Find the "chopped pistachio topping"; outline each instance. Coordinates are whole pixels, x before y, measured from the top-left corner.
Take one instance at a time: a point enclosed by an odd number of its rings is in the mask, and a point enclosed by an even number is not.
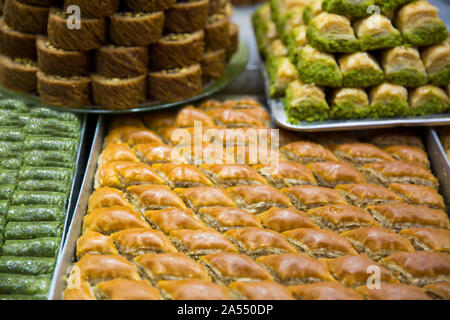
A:
[[[28,67],[33,67],[37,65],[36,62],[30,59],[24,58],[14,58],[14,62],[25,66]]]

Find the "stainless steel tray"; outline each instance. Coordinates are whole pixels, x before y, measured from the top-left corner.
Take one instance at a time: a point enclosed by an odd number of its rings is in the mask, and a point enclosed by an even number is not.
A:
[[[343,131],[381,128],[388,128],[400,126],[410,127],[421,126],[433,126],[450,125],[450,113],[429,115],[420,117],[400,118],[372,119],[337,120],[330,120],[319,122],[310,122],[302,121],[300,125],[295,125],[288,122],[284,106],[284,104],[281,99],[274,99],[270,98],[269,89],[269,78],[264,64],[261,59],[261,69],[264,79],[265,87],[265,91],[267,99],[267,103],[271,110],[273,123],[285,129],[294,131],[305,132]]]
[[[426,133],[426,145],[429,156],[431,163],[431,167],[434,173],[438,179],[440,183],[440,192],[444,197],[447,209],[447,213],[449,213],[450,207],[450,162],[445,152],[444,148],[438,135],[435,129],[431,128],[427,128]]]

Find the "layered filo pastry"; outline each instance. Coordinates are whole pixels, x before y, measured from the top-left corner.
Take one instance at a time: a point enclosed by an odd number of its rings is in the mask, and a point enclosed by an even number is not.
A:
[[[370,112],[369,103],[369,99],[367,94],[364,89],[358,88],[339,88],[334,91],[331,100],[331,118],[336,119],[352,119],[365,118],[369,116]]]
[[[157,163],[152,165],[152,168],[162,176],[172,188],[187,188],[191,187],[212,186],[212,182],[194,165],[182,164],[161,164]]]
[[[368,205],[384,204],[393,203],[398,203],[403,202],[402,198],[397,194],[393,191],[382,186],[373,184],[363,183],[358,184],[345,184],[336,186],[335,189],[339,191],[345,198],[347,202],[355,206],[359,207],[364,208]]]
[[[383,83],[375,87],[371,88],[369,96],[370,98],[370,107],[373,118],[374,117],[384,118],[400,116],[405,116],[409,115],[410,111],[408,100],[408,92],[406,88],[402,86],[394,84],[388,83]]]
[[[289,197],[293,204],[298,210],[305,211],[309,209],[321,206],[330,205],[347,204],[345,198],[336,190],[329,188],[314,186],[297,186],[283,189],[280,190]]]
[[[427,48],[422,52],[422,59],[429,77],[430,83],[434,85],[439,86],[447,85],[450,81],[450,44],[447,37],[447,41]]]
[[[387,147],[383,150],[391,155],[395,160],[399,160],[408,161],[421,165],[425,168],[429,169],[429,162],[427,153],[422,149],[417,147],[404,145],[395,145]]]
[[[207,280],[193,279],[181,279],[183,280],[160,281],[156,284],[160,289],[163,298],[170,300],[231,300],[228,290],[225,286],[213,283]]]
[[[142,277],[154,285],[156,285],[158,281],[169,280],[194,279],[209,280],[209,276],[203,269],[200,264],[182,253],[162,253],[158,254],[152,253],[147,253],[136,257],[134,261]]]
[[[229,187],[239,185],[248,185],[267,184],[267,181],[256,170],[251,167],[247,165],[239,164],[201,164],[201,170],[214,182],[216,186],[223,187]]]
[[[349,163],[332,161],[325,162],[320,162],[310,163],[306,165],[312,170],[318,182],[319,186],[328,187],[332,188],[340,184],[349,184],[362,183],[366,182],[364,176]]]
[[[170,240],[180,252],[183,252],[192,258],[197,259],[204,255],[221,252],[226,252],[237,253],[237,249],[233,243],[231,242],[219,232],[213,229],[204,229],[190,230],[184,229],[186,230],[178,230],[172,231],[169,235]]]
[[[316,17],[318,15],[322,12],[323,12],[322,6],[323,0],[311,0],[304,10],[303,17],[305,24],[309,24],[312,18]]]
[[[138,186],[132,186],[127,189],[127,192],[135,208],[143,213],[149,210],[157,210],[171,208],[178,208],[182,209],[187,207],[186,206],[182,199],[167,186],[151,185],[142,185]]]
[[[229,284],[230,294],[234,299],[239,300],[294,300],[294,299],[290,291],[285,287],[275,282],[271,281],[250,282],[244,281],[239,281]]]
[[[392,24],[390,19],[383,15],[375,13],[354,23],[354,29],[360,43],[361,49],[363,51],[369,51],[398,46],[403,43],[403,39],[399,30],[396,29]]]
[[[207,114],[203,111],[191,105],[188,106],[183,108],[178,112],[175,121],[175,125],[178,127],[193,127],[197,122],[197,125],[201,124],[203,126],[214,126],[214,120]]]
[[[63,293],[63,300],[71,300],[84,301],[95,300],[94,294],[91,287],[87,281],[80,281],[80,286],[78,287],[66,287]],[[68,277],[70,278],[68,279],[74,279],[72,278]]]
[[[307,214],[303,212],[293,208],[272,208],[258,215],[258,218],[261,223],[263,227],[279,232],[282,232],[300,228],[318,228],[317,226],[311,218],[309,218]]]
[[[276,167],[270,164],[266,164],[256,165],[255,168],[268,182],[270,184],[276,188],[285,188],[298,185],[317,185],[317,182],[312,172],[309,168],[302,164],[290,161],[280,161]]]
[[[399,204],[378,205],[368,206],[367,209],[375,218],[378,221],[385,227],[398,231],[405,228],[419,228],[423,227],[440,228],[448,230],[450,226],[449,220],[447,214],[443,211],[429,208],[429,207],[406,204],[399,203]]]
[[[285,91],[288,87],[289,83],[298,79],[298,71],[295,66],[288,57],[278,57],[271,59],[267,60],[267,69],[268,71],[270,84],[269,89],[269,93],[271,97],[278,97],[283,96]]]
[[[373,86],[381,83],[384,79],[384,73],[375,58],[366,52],[356,52],[354,53],[347,54],[340,56],[338,60],[343,80],[343,86],[348,87],[362,87],[364,88]]]
[[[404,39],[412,45],[418,47],[430,45],[442,42],[448,37],[448,31],[443,21],[438,16],[438,8],[430,4],[428,1],[420,0],[421,1],[416,1],[406,5],[397,12],[396,24],[402,33]]]
[[[421,286],[434,283],[447,282],[450,280],[450,255],[445,253],[437,252],[422,252],[402,252],[391,255],[381,260],[381,264],[390,270],[399,278],[401,282],[414,285]]]
[[[346,287],[335,281],[335,282],[327,281],[329,282],[320,282],[302,285],[290,286],[289,289],[293,295],[297,300],[362,300],[362,297],[352,289]]]
[[[174,152],[174,148],[172,146],[162,143],[156,143],[140,144],[136,145],[132,148],[135,154],[142,162],[151,165],[155,163],[165,163],[169,162],[180,163],[186,163],[187,161],[186,159],[179,155],[179,153]]]
[[[123,192],[117,189],[108,187],[103,187],[94,191],[90,196],[88,202],[88,208],[87,213],[89,214],[94,210],[100,208],[107,208],[117,206],[124,207],[132,209],[130,202],[126,198]]]
[[[208,273],[211,279],[216,283],[227,285],[235,281],[257,281],[272,280],[271,275],[263,267],[247,256],[241,254],[225,253],[216,253],[204,256],[199,259],[199,262]]]
[[[130,126],[121,126],[111,130],[108,134],[105,139],[105,146],[111,143],[125,143],[132,147],[137,144],[141,144],[157,142],[161,143],[162,142],[158,135],[153,131],[144,127]]]
[[[356,255],[357,253],[349,241],[345,238],[334,232],[320,229],[303,228],[295,229],[294,230],[286,231],[282,233],[286,238],[298,251],[303,252],[315,258],[331,258],[348,255]]]
[[[306,254],[302,253],[286,253],[283,254],[263,256],[256,259],[256,261],[269,271],[275,281],[283,285],[288,286],[325,281],[336,281],[329,272],[325,263],[319,260],[312,258]]]
[[[400,235],[406,238],[410,241],[417,251],[434,251],[439,252],[450,253],[450,231],[442,229],[426,228],[410,228],[408,229],[404,229],[400,231]]]
[[[88,253],[91,254],[100,254],[111,255],[118,254],[118,252],[111,237],[97,232],[91,231],[87,231],[80,236],[77,241],[76,248],[76,255],[79,260],[81,257]]]
[[[359,169],[363,174],[369,183],[380,184],[387,187],[391,184],[396,183],[401,183],[421,185],[432,187],[433,189],[437,190],[439,185],[438,181],[434,175],[430,171],[419,165],[406,161],[401,161],[397,160],[395,161],[388,161],[376,162],[364,165]]]
[[[202,221],[207,225],[212,228],[216,229],[218,231],[223,233],[229,230],[238,228],[247,227],[257,227],[261,228],[262,226],[257,216],[239,208],[229,207],[206,207],[199,209],[197,214]]]
[[[410,204],[418,205],[427,206],[431,208],[444,210],[446,209],[443,197],[434,189],[430,187],[426,186],[410,184],[394,183],[390,185],[389,184],[389,188],[402,197],[404,201]]]
[[[162,300],[158,290],[150,285],[146,281],[142,280],[137,281],[135,280],[122,279],[118,278],[118,279],[111,280],[98,283],[93,289],[97,298],[100,300]]]
[[[365,210],[355,206],[347,205],[333,205],[329,206],[319,207],[307,211],[308,216],[318,225],[323,229],[340,232],[356,228],[378,226],[378,224],[374,218]]]
[[[336,279],[345,286],[354,288],[362,285],[366,285],[368,278],[374,274],[369,270],[376,268],[379,270],[379,279],[381,283],[398,283],[399,281],[385,268],[383,266],[372,260],[364,254],[357,255],[351,255],[329,259],[322,259],[327,265],[329,270]]]
[[[358,167],[371,162],[383,161],[394,160],[389,154],[378,147],[374,145],[366,143],[347,143],[338,145],[334,148],[334,152],[339,159],[339,160],[349,162]]]
[[[308,44],[307,37],[306,38],[307,26],[302,24],[291,28],[285,31],[285,39],[289,53],[289,58],[293,60],[290,61],[295,61],[302,48]],[[294,18],[296,15],[291,16]]]
[[[425,291],[415,286],[404,284],[396,283],[398,284],[388,283],[381,283],[379,288],[375,290],[369,288],[365,285],[355,288],[355,290],[360,294],[367,300],[430,300]]]
[[[263,212],[273,207],[284,208],[293,207],[288,197],[274,187],[267,185],[252,185],[250,186],[240,186],[228,188],[227,191],[238,207],[254,214]]]
[[[194,230],[207,228],[198,218],[196,218],[192,210],[190,209],[168,208],[170,209],[156,210],[152,210],[146,211],[144,215],[146,219],[150,224],[154,228],[163,232],[167,234],[174,230],[189,229]]]
[[[161,185],[166,184],[166,181],[153,170],[149,165],[140,162],[120,161],[112,161],[100,166],[97,171],[94,184],[94,188],[96,189],[100,187],[111,187],[124,189],[130,186],[146,184],[157,184]]]
[[[215,109],[207,112],[207,114],[214,118],[215,124],[219,126],[236,127],[267,127],[270,121],[270,116],[264,108],[260,107],[259,108],[245,109],[231,109],[227,108],[219,109]]]
[[[107,208],[99,208],[94,210],[83,218],[83,232],[92,231],[104,234],[110,234],[119,231],[132,228],[149,228],[149,225],[145,221],[140,214],[129,208],[125,207],[114,206]]]
[[[412,115],[421,116],[429,114],[434,114],[443,113],[447,112],[449,103],[449,99],[447,94],[444,90],[439,87],[431,85],[428,85],[416,88],[410,90],[409,101]]]
[[[190,208],[197,210],[204,207],[213,207],[217,206],[226,207],[236,207],[236,205],[228,194],[225,189],[210,187],[199,187],[197,188],[175,188],[173,191],[181,197]]]
[[[347,231],[340,234],[348,239],[359,253],[364,253],[372,259],[377,261],[387,256],[397,252],[415,252],[414,248],[409,241],[400,235],[388,229],[380,227],[369,227],[365,228],[360,228]]]
[[[450,300],[450,282],[441,282],[439,283],[426,285],[423,288],[429,297],[436,300]]]
[[[420,57],[419,51],[415,48],[406,46],[397,46],[384,52],[382,56],[382,64],[385,74],[386,80],[392,83],[408,87],[415,87],[425,85],[428,81],[426,70]]]
[[[399,145],[405,145],[412,146],[424,149],[424,145],[421,139],[417,133],[411,130],[404,128],[395,128],[387,130],[377,130],[370,133],[367,137],[367,141],[378,146],[381,148],[386,148],[390,146]],[[385,89],[388,90],[388,88]]]
[[[302,164],[306,164],[312,162],[337,161],[336,156],[329,150],[318,144],[306,141],[298,141],[286,145],[280,148],[280,152],[283,157],[290,161],[298,162]]]
[[[102,166],[109,162],[114,161],[122,161],[135,162],[139,162],[139,159],[130,147],[125,143],[109,143],[104,149],[101,154],[99,158],[98,165]]]

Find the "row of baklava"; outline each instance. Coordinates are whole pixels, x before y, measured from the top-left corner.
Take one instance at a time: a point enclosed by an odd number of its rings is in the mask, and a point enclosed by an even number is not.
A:
[[[60,113],[42,108],[30,108],[22,101],[2,98],[0,102],[0,284],[0,299],[46,299],[60,246],[66,212],[66,206],[72,184],[76,161],[76,154],[80,138],[80,121],[77,116],[67,113]]]

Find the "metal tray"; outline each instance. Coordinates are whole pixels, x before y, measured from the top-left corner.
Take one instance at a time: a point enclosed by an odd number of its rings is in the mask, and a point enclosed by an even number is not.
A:
[[[384,128],[388,128],[400,126],[408,127],[423,126],[433,126],[450,125],[450,113],[428,115],[426,116],[403,118],[369,119],[339,120],[328,120],[320,122],[309,122],[303,121],[298,125],[292,124],[288,122],[284,106],[284,104],[281,99],[274,99],[270,98],[269,89],[269,78],[262,59],[261,60],[261,68],[264,80],[265,91],[268,105],[271,110],[273,122],[277,125],[285,129],[295,131],[306,132],[340,131]]]
[[[426,146],[429,156],[431,163],[431,167],[433,172],[439,180],[440,186],[440,191],[444,198],[448,213],[450,209],[450,162],[445,152],[444,148],[438,135],[435,129],[431,128],[427,128],[426,133]]]

